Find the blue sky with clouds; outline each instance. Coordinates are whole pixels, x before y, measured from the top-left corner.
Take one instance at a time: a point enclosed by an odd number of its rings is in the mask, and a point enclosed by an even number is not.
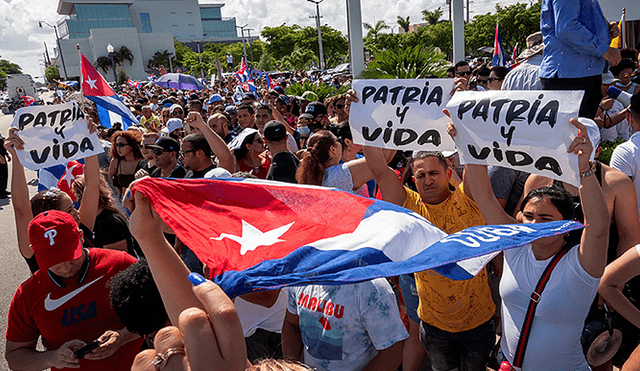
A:
[[[44,43],[46,42],[51,57],[55,44],[55,37],[53,29],[46,26],[38,28],[38,20],[43,20],[53,25],[59,17],[56,12],[58,0],[0,0],[0,58],[9,60],[20,65],[25,73],[31,74],[34,78],[43,77]],[[229,0],[222,9],[223,17],[236,17],[238,25],[248,24],[252,35],[257,35],[264,26],[276,26],[284,23],[288,25],[297,24],[301,26],[315,26],[315,20],[308,17],[315,14],[315,5],[305,0],[272,1],[266,0]],[[396,1],[380,0],[361,0],[363,22],[372,23],[383,19],[393,27],[393,32],[397,32],[396,16],[409,16],[412,23],[421,23],[421,10],[426,9],[432,10],[441,6],[446,19],[449,15],[444,0],[400,0]],[[328,24],[346,34],[346,0],[325,0],[319,5],[323,24]],[[470,6],[472,16],[494,11],[495,2],[491,0],[472,0]],[[500,3],[506,5],[519,2],[516,0],[507,0]]]

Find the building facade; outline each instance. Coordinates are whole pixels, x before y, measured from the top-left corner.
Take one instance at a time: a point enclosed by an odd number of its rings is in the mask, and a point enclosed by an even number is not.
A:
[[[243,41],[237,34],[235,18],[222,18],[221,9],[225,4],[199,4],[197,0],[109,0],[98,3],[94,0],[59,0],[57,12],[64,17],[57,24],[60,35],[60,47],[65,66],[62,66],[62,58],[56,58],[62,76],[65,68],[69,78],[78,77],[80,73],[76,45],[80,46],[81,51],[93,64],[101,56],[108,57],[107,47],[110,43],[117,51],[124,45],[133,53],[133,62],[124,61],[118,69],[124,69],[133,80],[144,80],[148,74],[148,63],[155,53],[167,51],[175,55],[173,39],[190,44],[196,43],[219,42],[233,43]],[[109,82],[114,80],[113,70],[109,70],[103,75]]]

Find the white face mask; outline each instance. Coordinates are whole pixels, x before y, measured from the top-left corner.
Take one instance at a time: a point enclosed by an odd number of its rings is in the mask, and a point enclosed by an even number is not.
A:
[[[310,134],[310,130],[307,126],[303,126],[298,128],[298,131],[302,137],[307,136]]]
[[[632,81],[629,81],[628,83],[624,85],[620,82],[616,82],[617,85],[621,87],[625,88],[629,87],[632,83]]]

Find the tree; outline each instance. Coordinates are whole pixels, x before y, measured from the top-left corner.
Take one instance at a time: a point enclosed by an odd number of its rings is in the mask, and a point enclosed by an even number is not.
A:
[[[302,28],[299,26],[294,24],[293,26],[286,26],[286,24],[275,27],[265,27],[261,32],[261,36],[266,39],[268,45],[267,49],[275,59],[281,59],[292,53],[295,46],[298,41],[298,37],[297,32]]]
[[[407,18],[402,18],[402,17],[398,15],[397,18],[397,22],[399,26],[403,29],[405,33],[408,33],[409,32],[410,20],[410,16],[405,17]]]
[[[423,17],[422,19],[427,22],[431,25],[434,25],[438,23],[443,13],[442,12],[441,7],[438,7],[438,8],[432,11],[424,10],[422,12]]]
[[[125,60],[129,62],[131,67],[134,58],[133,54],[129,48],[123,45],[120,48],[116,54],[117,58],[120,62],[121,65]],[[115,55],[114,58],[115,60]]]
[[[111,66],[112,68],[111,60],[109,57],[103,56],[99,56],[101,57],[98,57],[94,65],[95,67],[100,69],[106,74]]]
[[[404,79],[425,78],[434,76],[438,77],[442,77],[446,76],[446,70],[449,65],[445,59],[445,55],[434,48],[424,48],[417,44],[416,46],[408,48],[404,48],[397,51],[388,50],[374,54],[374,60],[369,63],[362,74],[364,78],[379,79]]]
[[[377,21],[375,25],[372,25],[368,23],[363,23],[363,27],[368,31],[367,36],[371,36],[374,40],[376,39],[378,35],[382,30],[391,28],[388,26],[384,20],[379,20],[381,21]]]
[[[269,52],[263,52],[257,66],[258,69],[264,71],[274,71],[276,67],[275,61]]]
[[[6,87],[6,81],[5,76],[11,74],[21,74],[22,72],[21,67],[17,64],[11,62],[7,60],[2,59],[0,62],[0,88],[3,89]]]
[[[297,70],[306,69],[310,67],[315,63],[317,63],[317,59],[315,54],[311,50],[307,49],[303,49],[296,45],[293,52],[289,56],[285,56],[282,60],[283,66],[289,69]]]
[[[55,79],[56,80],[60,79],[59,69],[58,69],[57,65],[53,64],[49,66],[48,66],[45,71],[45,76],[48,82],[53,83]]]

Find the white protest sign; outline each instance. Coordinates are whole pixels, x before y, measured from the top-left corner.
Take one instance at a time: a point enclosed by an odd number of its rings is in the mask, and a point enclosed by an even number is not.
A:
[[[576,119],[584,91],[496,91],[474,92],[456,92],[447,105],[457,132],[455,140],[460,156],[461,163],[497,165],[544,176],[569,183],[579,187],[578,155],[566,153],[568,148],[578,131],[569,121],[570,117]]]
[[[410,79],[394,80],[385,79],[381,80],[354,80],[352,86],[360,101],[351,105],[349,120],[354,143],[390,149],[419,151],[424,150],[450,151],[455,149],[455,144],[446,131],[446,127],[449,120],[442,112],[450,97],[449,93],[454,88],[453,79]]]
[[[24,142],[24,150],[17,151],[18,158],[24,167],[35,170],[59,164],[65,164],[69,161],[80,159],[103,152],[97,133],[90,134],[87,125],[87,121],[84,112],[73,102],[57,105],[23,107],[16,111],[11,127],[19,128],[21,132],[17,133]]]

